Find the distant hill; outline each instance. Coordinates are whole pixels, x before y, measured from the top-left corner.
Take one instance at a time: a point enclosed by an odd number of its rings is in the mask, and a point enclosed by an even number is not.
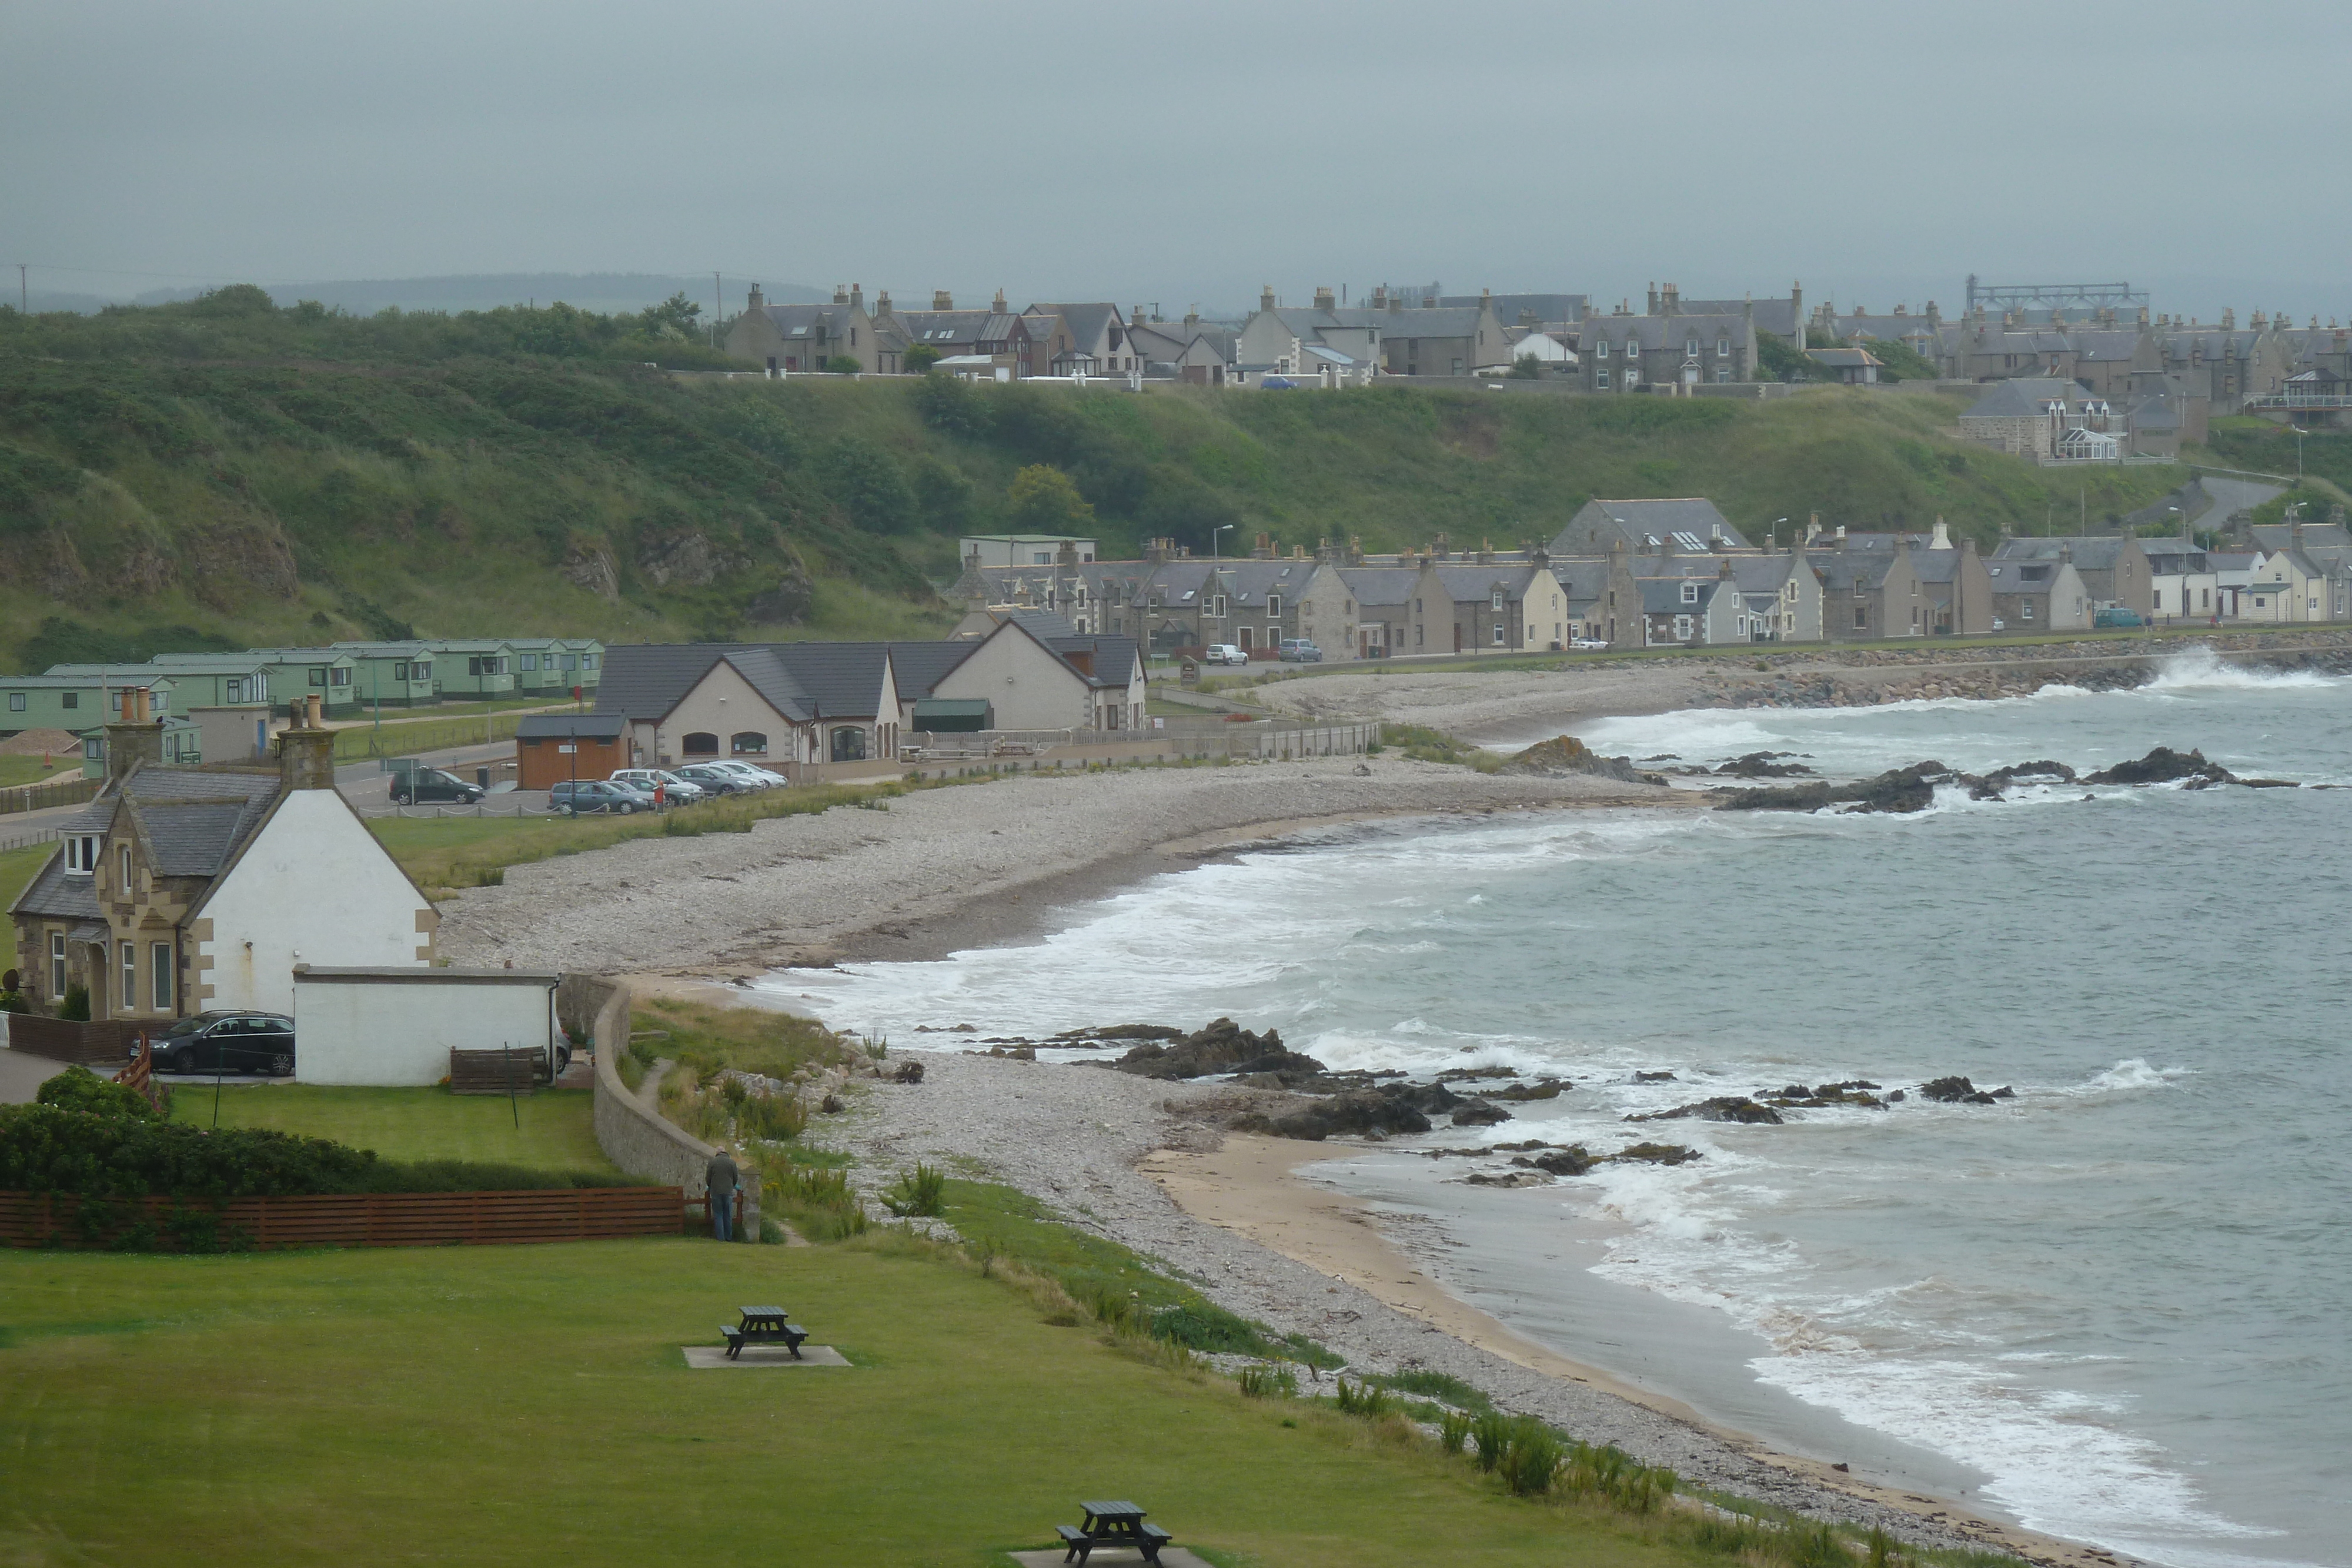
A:
[[[1155,536],[1242,552],[1264,531],[1283,549],[1354,535],[1370,550],[1421,544],[1444,532],[1458,549],[1552,538],[1588,498],[1706,495],[1752,536],[1803,525],[1928,528],[1938,516],[1981,541],[2085,514],[2093,524],[2147,504],[2187,476],[2179,466],[2045,469],[1948,435],[1961,402],[1929,392],[1826,387],[1769,401],[1528,394],[1390,385],[1342,392],[1160,390],[1145,394],[922,379],[680,375],[726,366],[688,320],[652,309],[612,317],[547,305],[460,315],[362,316],[278,306],[250,287],[98,317],[0,315],[0,669],[53,649],[289,643],[377,634],[593,633],[613,639],[931,635],[953,619],[930,585],[954,576],[956,536],[1015,528],[1088,532],[1114,557]],[[1016,472],[1037,464],[1062,469],[1076,493],[1049,486],[1018,511],[1008,496]]]
[[[457,312],[562,301],[578,309],[604,314],[633,313],[682,292],[703,308],[707,319],[714,305],[712,275],[517,273],[381,279],[330,280],[261,285],[278,306],[288,308],[305,298],[362,316],[386,308]],[[31,308],[93,312],[108,301],[92,295],[36,293]],[[778,303],[821,302],[831,298],[829,289],[761,281],[765,298]],[[208,286],[147,291],[132,302],[150,306],[191,301],[208,292]],[[727,277],[724,280],[727,315],[740,310],[751,279]]]

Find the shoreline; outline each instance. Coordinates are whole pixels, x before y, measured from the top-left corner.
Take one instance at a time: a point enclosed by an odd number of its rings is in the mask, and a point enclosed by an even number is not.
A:
[[[1455,1295],[1425,1270],[1383,1232],[1371,1204],[1302,1176],[1305,1166],[1355,1157],[1367,1150],[1229,1133],[1217,1151],[1154,1150],[1136,1166],[1186,1213],[1370,1294],[1391,1310],[1472,1348],[1486,1352],[1545,1377],[1573,1382],[1696,1428],[1757,1462],[1785,1470],[1806,1485],[1903,1513],[2031,1562],[2080,1568],[2105,1568],[2132,1560],[2091,1545],[2052,1537],[1977,1512],[1967,1504],[1874,1481],[1819,1460],[1784,1451],[1610,1371],[1556,1351]]]

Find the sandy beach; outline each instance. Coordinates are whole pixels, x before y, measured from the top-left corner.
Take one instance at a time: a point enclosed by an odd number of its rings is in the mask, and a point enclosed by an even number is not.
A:
[[[2063,1568],[2114,1568],[2116,1557],[2015,1529],[1937,1497],[1885,1488],[1707,1423],[1687,1408],[1538,1344],[1452,1295],[1413,1262],[1368,1207],[1311,1180],[1314,1164],[1360,1153],[1360,1145],[1304,1143],[1223,1133],[1217,1123],[1255,1099],[1255,1092],[1215,1084],[1165,1083],[1093,1067],[936,1051],[921,1085],[866,1084],[849,1115],[819,1124],[815,1136],[856,1155],[866,1185],[878,1188],[912,1161],[954,1159],[1039,1197],[1068,1222],[1130,1247],[1190,1280],[1231,1311],[1327,1344],[1361,1371],[1432,1369],[1465,1379],[1511,1410],[1536,1415],[1589,1441],[1613,1443],[1648,1462],[1671,1466],[1690,1484],[1723,1490],[1826,1518],[1876,1524],[1917,1544],[1999,1550]]]
[[[903,795],[873,810],[846,808],[758,822],[751,833],[636,840],[594,853],[513,866],[500,887],[465,891],[442,905],[441,950],[459,965],[514,963],[578,971],[746,977],[773,967],[830,964],[847,958],[924,958],[1026,936],[1056,912],[1162,872],[1310,824],[1398,816],[1461,816],[1514,810],[1636,805],[1688,809],[1700,804],[1690,793],[1592,779],[1481,775],[1465,768],[1374,757],[1076,774],[1026,774]]]

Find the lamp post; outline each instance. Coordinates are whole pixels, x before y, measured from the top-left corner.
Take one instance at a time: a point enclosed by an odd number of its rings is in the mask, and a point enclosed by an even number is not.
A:
[[[1221,525],[1213,529],[1213,562],[1221,559],[1221,536],[1223,532],[1232,530],[1235,525]]]

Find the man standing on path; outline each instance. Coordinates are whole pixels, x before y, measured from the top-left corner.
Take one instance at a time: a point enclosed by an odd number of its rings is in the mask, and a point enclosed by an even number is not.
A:
[[[706,1175],[707,1194],[714,1238],[723,1242],[732,1240],[733,1210],[739,1177],[738,1167],[723,1145],[709,1163]]]

